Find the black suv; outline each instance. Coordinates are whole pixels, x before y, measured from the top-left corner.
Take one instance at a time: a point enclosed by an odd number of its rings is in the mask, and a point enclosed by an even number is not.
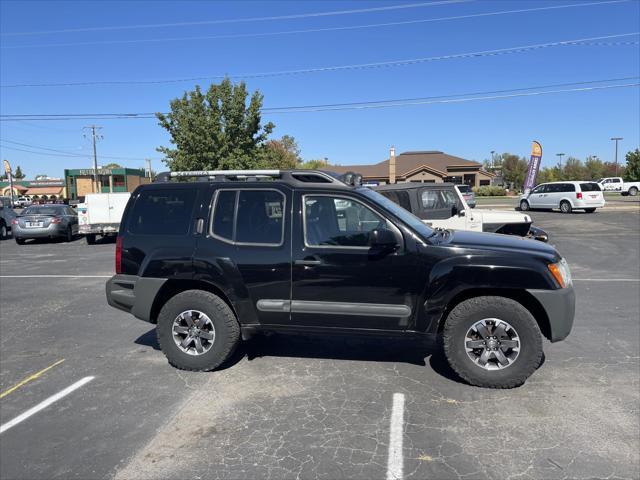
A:
[[[215,369],[229,357],[240,339],[262,331],[403,335],[442,334],[446,357],[455,371],[469,383],[483,387],[508,388],[522,384],[542,362],[542,334],[552,342],[564,339],[571,330],[574,313],[574,295],[568,266],[553,247],[536,241],[495,234],[433,230],[403,208],[373,190],[358,185],[357,177],[349,175],[341,180],[323,171],[187,171],[161,174],[154,183],[137,187],[125,209],[116,246],[116,274],[106,284],[108,304],[156,325],[158,341],[172,366],[201,372]]]

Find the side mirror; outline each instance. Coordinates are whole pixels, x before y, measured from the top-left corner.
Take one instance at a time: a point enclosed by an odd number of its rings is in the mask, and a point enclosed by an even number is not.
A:
[[[369,242],[370,246],[379,248],[388,249],[394,249],[398,244],[397,239],[395,235],[391,230],[384,228],[377,228],[370,231],[369,238]]]

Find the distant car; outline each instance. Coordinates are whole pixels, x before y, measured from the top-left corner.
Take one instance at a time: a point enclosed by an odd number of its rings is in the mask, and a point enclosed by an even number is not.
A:
[[[74,237],[78,232],[78,218],[76,212],[70,207],[66,205],[55,205],[33,205],[27,208],[18,216],[12,220],[12,224],[13,236],[16,242],[21,245],[28,239],[45,238],[62,238],[68,242],[72,241]]]
[[[457,189],[459,190],[468,206],[472,208],[476,208],[476,201],[474,193],[469,185],[456,185]]]
[[[11,207],[11,201],[9,197],[5,196],[0,196],[0,240],[5,240],[8,236],[12,226],[12,222],[15,218],[16,214]]]
[[[16,201],[14,203],[15,206],[22,208],[28,207],[29,206],[33,204],[32,200],[27,197],[21,196],[23,197],[18,197]]]
[[[565,181],[563,182],[554,182],[541,184],[537,186],[530,192],[520,197],[519,206],[521,211],[526,211],[536,209],[558,209],[563,213],[571,213],[574,209],[583,210],[587,213],[594,213],[596,209],[605,206],[605,200],[600,186],[597,182],[583,181]]]
[[[605,178],[602,178],[597,181],[603,191],[620,192],[624,196],[629,195],[634,196],[638,195],[640,188],[640,181],[636,181],[626,182],[620,177],[609,177]]]
[[[514,211],[498,210],[472,209],[468,206],[458,188],[452,183],[401,183],[373,187],[376,191],[415,215],[432,228],[436,228],[505,234],[531,238],[545,242],[548,242],[548,234],[543,230],[532,225],[532,219],[530,215]]]

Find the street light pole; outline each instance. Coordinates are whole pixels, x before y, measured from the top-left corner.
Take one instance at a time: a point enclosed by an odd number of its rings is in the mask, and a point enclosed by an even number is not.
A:
[[[624,138],[620,137],[612,137],[611,140],[615,142],[615,160],[616,176],[618,176],[618,141],[622,140]]]
[[[566,154],[564,153],[558,153],[555,155],[559,157],[559,168],[561,171],[562,167],[562,157]]]

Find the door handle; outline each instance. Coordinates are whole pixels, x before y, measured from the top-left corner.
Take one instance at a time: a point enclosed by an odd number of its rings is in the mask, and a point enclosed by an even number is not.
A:
[[[295,260],[294,263],[295,265],[312,266],[317,266],[322,264],[321,260],[308,259],[304,259],[302,260]]]

